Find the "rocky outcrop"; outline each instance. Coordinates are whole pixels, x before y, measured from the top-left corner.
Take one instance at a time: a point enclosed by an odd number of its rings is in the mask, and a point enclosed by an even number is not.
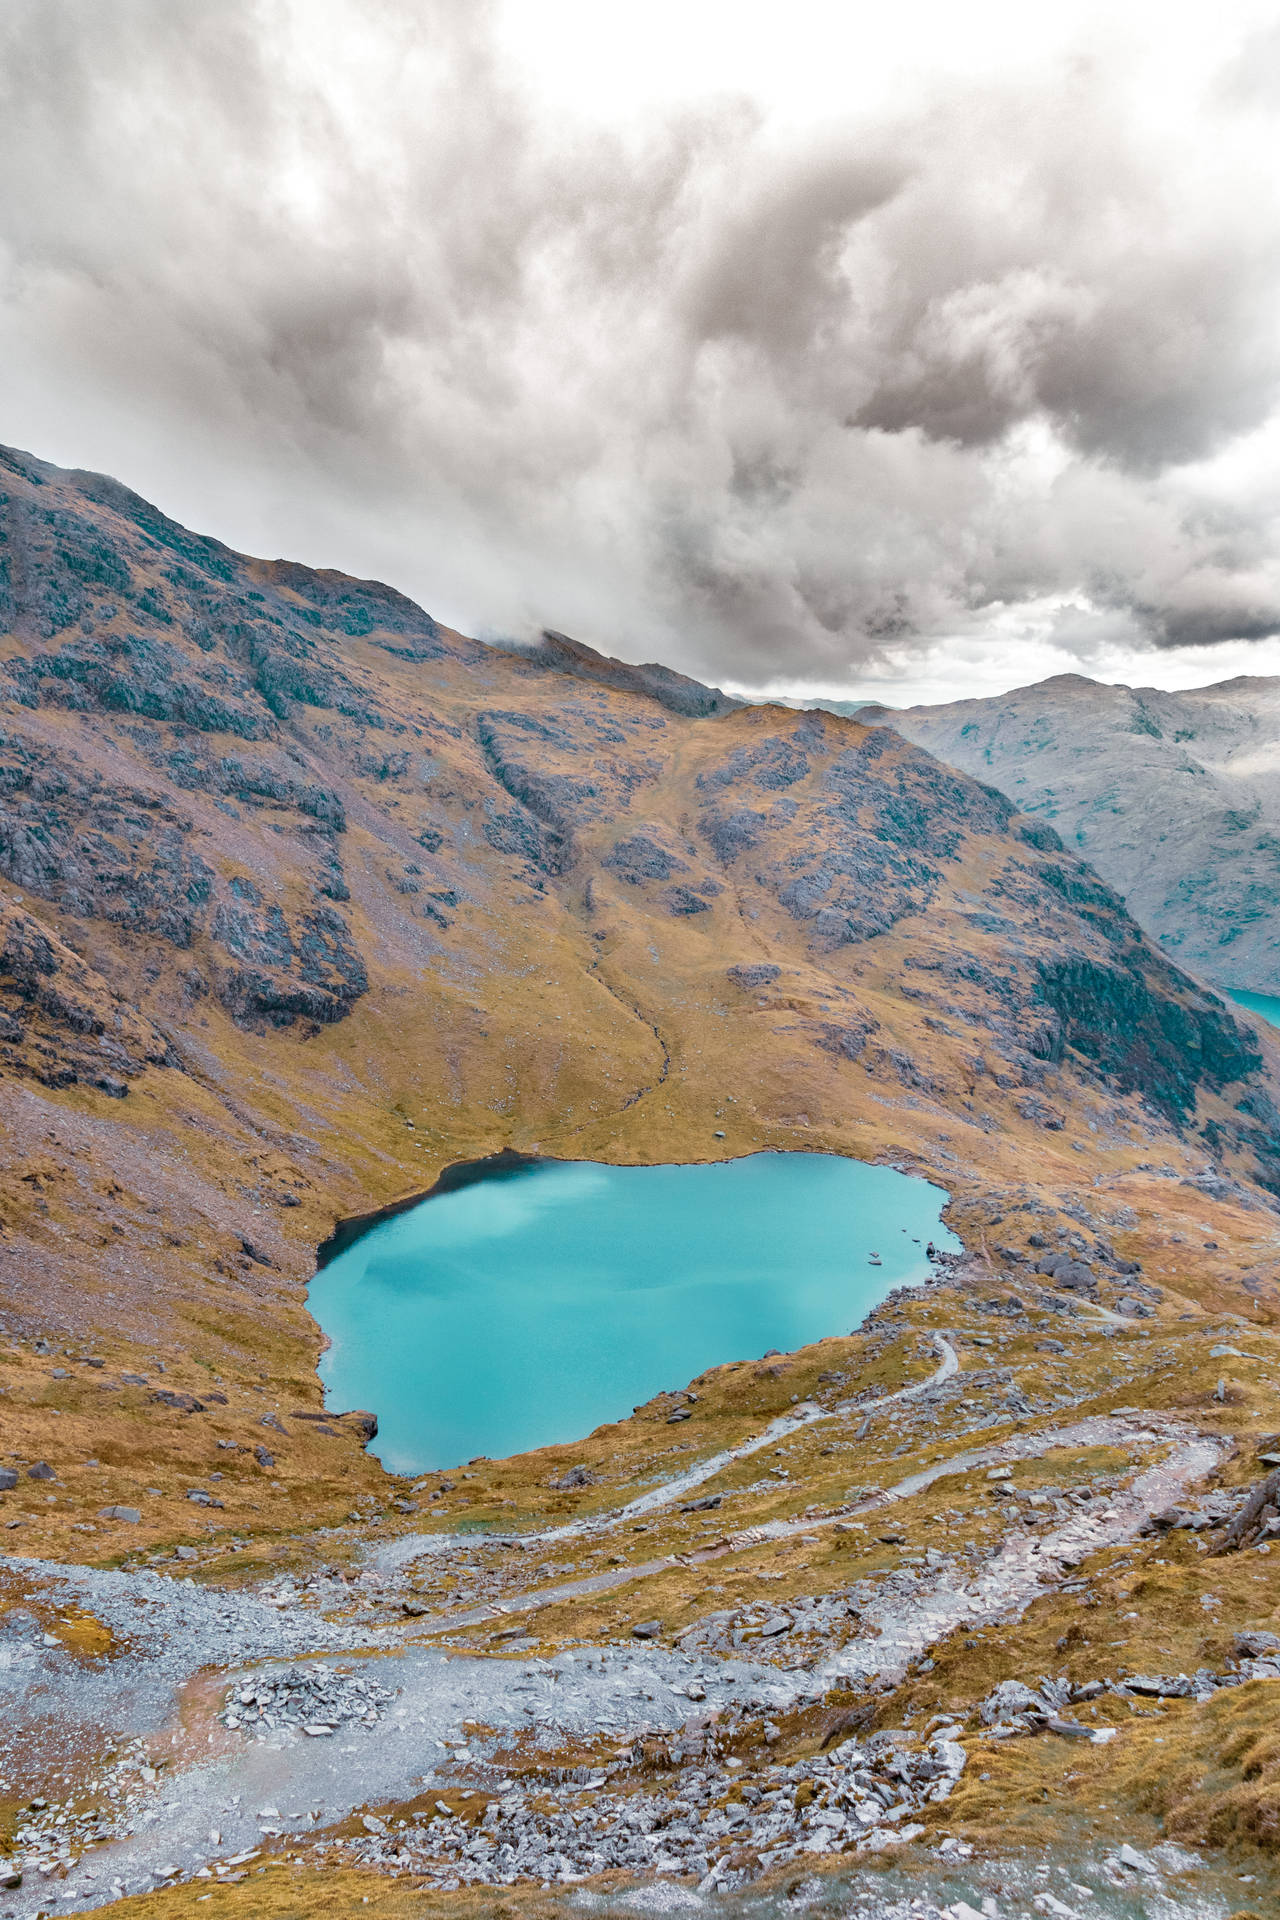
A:
[[[1196,992],[1184,978],[1139,951],[1123,956],[1129,964],[1106,964],[1080,955],[1039,961],[1036,975],[1039,994],[1056,1015],[1062,1048],[1069,1047],[1122,1092],[1137,1092],[1179,1122],[1193,1110],[1199,1088],[1219,1092],[1231,1082],[1242,1081],[1262,1067],[1261,1052],[1249,1028],[1232,1018],[1212,996]]]
[[[54,756],[39,739],[14,730],[0,738],[0,874],[77,921],[104,921],[130,935],[155,937],[184,954],[200,949],[219,999],[243,1023],[339,1020],[368,986],[367,975],[346,922],[328,903],[290,912],[277,903],[265,904],[260,886],[248,875],[222,875],[194,846],[194,819],[162,790],[111,784],[77,755]],[[260,766],[251,771],[229,756],[198,778],[204,765],[188,747],[160,757],[165,770],[186,790],[199,786],[299,812],[328,833],[346,825],[342,802],[320,783],[300,784]],[[318,879],[317,891],[335,898],[332,859]]]
[[[728,711],[741,704],[718,688],[711,687],[657,663],[634,665],[600,653],[591,647],[552,630],[545,630],[536,645],[518,650],[534,664],[625,691],[647,695],[663,706],[684,717],[705,717]]]
[[[698,777],[703,793],[731,793],[741,799],[745,788],[781,795],[771,806],[713,805],[698,822],[718,859],[731,870],[754,853],[756,882],[769,885],[788,914],[805,925],[814,944],[823,951],[867,940],[928,907],[967,833],[1004,832],[1014,811],[1003,797],[951,773],[928,755],[906,752],[890,732],[869,732],[853,744],[827,737],[813,715],[792,734],[740,749]],[[776,838],[786,841],[786,856],[769,859],[767,848]],[[808,785],[803,811],[793,791],[801,781]]]
[[[123,1100],[130,1085],[148,1066],[177,1066],[174,1047],[54,934],[11,901],[0,897],[0,1069],[59,1089],[82,1083]]]
[[[255,902],[251,906],[238,903],[219,906],[212,917],[211,936],[220,953],[214,973],[221,999],[231,1012],[247,1024],[260,1019],[275,1025],[288,1025],[298,1018],[325,1023],[343,1018],[368,987],[366,966],[353,944],[349,927],[333,907],[318,906],[290,921],[280,907]]]

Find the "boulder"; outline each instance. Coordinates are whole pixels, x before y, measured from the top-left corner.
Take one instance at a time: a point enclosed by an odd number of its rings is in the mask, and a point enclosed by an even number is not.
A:
[[[1259,1658],[1280,1651],[1280,1636],[1268,1631],[1260,1630],[1247,1630],[1235,1634],[1233,1650],[1238,1658]]]
[[[772,985],[780,976],[780,968],[770,963],[755,963],[735,966],[728,969],[728,977],[736,985],[746,991],[756,990]]]
[[[1098,1283],[1090,1267],[1084,1262],[1071,1256],[1059,1253],[1053,1253],[1041,1258],[1036,1264],[1035,1272],[1052,1279],[1056,1285],[1075,1291],[1088,1292],[1096,1291]]]
[[[205,1411],[204,1403],[192,1395],[165,1389],[152,1391],[149,1397],[152,1402],[168,1407],[172,1410],[190,1413]]]
[[[1214,1551],[1218,1556],[1239,1549],[1261,1535],[1280,1502],[1280,1470],[1274,1470],[1253,1487]]]
[[[582,1462],[569,1468],[560,1476],[552,1480],[551,1485],[554,1490],[574,1490],[588,1487],[595,1484],[595,1477]]]
[[[980,1704],[979,1712],[984,1723],[989,1725],[1030,1712],[1042,1715],[1046,1712],[1045,1703],[1037,1693],[1023,1683],[1013,1680],[1002,1681]]]
[[[1151,1697],[1180,1698],[1190,1697],[1194,1691],[1194,1683],[1185,1675],[1171,1676],[1135,1674],[1127,1676],[1125,1683],[1130,1692]]]

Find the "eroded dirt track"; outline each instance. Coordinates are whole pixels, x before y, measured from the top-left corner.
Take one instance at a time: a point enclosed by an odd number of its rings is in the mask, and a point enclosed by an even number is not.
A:
[[[260,1596],[222,1592],[159,1576],[15,1562],[31,1595],[88,1610],[112,1630],[117,1654],[89,1672],[39,1635],[10,1653],[0,1672],[11,1771],[42,1726],[61,1725],[66,1755],[106,1794],[98,1845],[86,1859],[72,1846],[50,1861],[64,1911],[76,1910],[246,1852],[265,1836],[302,1835],[332,1826],[360,1807],[412,1798],[486,1765],[512,1740],[553,1752],[566,1741],[618,1740],[676,1727],[721,1708],[765,1716],[820,1697],[833,1683],[898,1677],[907,1663],[959,1627],[1014,1618],[1093,1552],[1134,1538],[1149,1512],[1174,1500],[1215,1465],[1222,1448],[1173,1419],[1127,1415],[1093,1418],[1013,1436],[907,1476],[865,1505],[868,1512],[909,1498],[938,1480],[1067,1448],[1122,1447],[1149,1460],[1099,1513],[1079,1513],[1045,1534],[1007,1539],[963,1582],[946,1570],[917,1586],[909,1600],[886,1591],[866,1613],[856,1639],[784,1670],[766,1658],[731,1658],[646,1645],[585,1648],[546,1659],[476,1658],[415,1643],[422,1626],[369,1627],[297,1608],[285,1614]],[[368,1675],[395,1697],[382,1718],[309,1733],[298,1727],[258,1727],[258,1738],[224,1728],[213,1712],[231,1679],[250,1688],[301,1658]],[[724,1555],[815,1522],[788,1521],[749,1530],[711,1550]],[[659,1490],[670,1500],[762,1440],[759,1436]],[[48,1899],[38,1865],[11,1903],[15,1914],[33,1913]],[[168,1766],[148,1780],[141,1772],[144,1746],[175,1730]],[[512,1597],[508,1609],[545,1604],[549,1589]],[[637,1509],[631,1504],[589,1524],[603,1528]],[[784,1418],[791,1428],[815,1415],[800,1407]],[[457,1539],[441,1535],[434,1551],[447,1554]],[[620,1577],[642,1580],[650,1569],[642,1566]],[[563,1582],[560,1593],[591,1587]]]

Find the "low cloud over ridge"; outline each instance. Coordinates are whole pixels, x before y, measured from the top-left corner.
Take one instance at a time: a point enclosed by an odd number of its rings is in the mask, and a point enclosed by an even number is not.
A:
[[[730,98],[612,127],[555,113],[503,58],[494,14],[484,4],[257,0],[11,0],[0,21],[0,436],[47,456],[92,461],[237,543],[383,574],[459,625],[514,633],[547,622],[604,647],[738,684],[825,681],[998,625],[1015,653],[1024,617],[1087,666],[1102,643],[1180,647],[1280,634],[1273,416],[1280,393],[1280,239],[1273,162],[1279,62],[1263,43],[1207,78],[1193,123],[1167,131],[1136,113],[1132,74],[1104,46],[1032,73],[920,84],[914,100],[785,137],[755,102]]]

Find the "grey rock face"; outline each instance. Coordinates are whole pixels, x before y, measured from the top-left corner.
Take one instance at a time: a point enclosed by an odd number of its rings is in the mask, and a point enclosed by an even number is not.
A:
[[[772,985],[780,976],[781,968],[768,962],[735,966],[728,969],[728,976],[733,983],[744,990],[755,990]]]
[[[1001,696],[893,711],[878,707],[855,710],[866,723],[892,728],[951,764],[998,787],[1033,819],[1026,836],[1041,847],[1057,835],[1123,896],[1131,913],[1179,961],[1220,986],[1280,993],[1280,679],[1246,677],[1186,692],[1102,685],[1076,675],[1063,675]]]

